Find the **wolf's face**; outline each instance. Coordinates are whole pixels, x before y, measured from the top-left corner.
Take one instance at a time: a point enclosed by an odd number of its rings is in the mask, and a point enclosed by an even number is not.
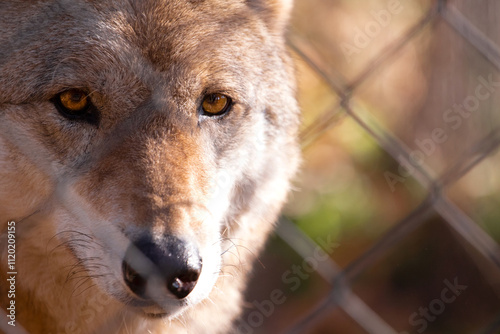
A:
[[[282,1],[68,1],[14,1],[2,5],[0,12],[0,104],[0,220],[16,219],[40,233],[40,240],[56,240],[102,291],[147,317],[172,316],[206,298],[226,265],[223,254],[240,245],[252,252],[258,251],[286,196],[289,179],[296,169],[297,147],[295,140],[298,118],[289,63],[283,44]]]

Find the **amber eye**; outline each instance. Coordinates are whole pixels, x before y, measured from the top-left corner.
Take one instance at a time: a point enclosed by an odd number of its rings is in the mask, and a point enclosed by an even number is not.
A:
[[[205,95],[202,104],[202,109],[204,114],[208,116],[214,116],[223,114],[227,112],[231,107],[232,100],[226,95],[217,93],[212,93],[214,94],[209,94]]]
[[[61,106],[66,109],[70,113],[74,113],[76,114],[84,111],[88,107],[89,103],[89,99],[84,91],[77,89],[70,89],[59,94],[58,98]]]
[[[59,112],[65,117],[72,120],[82,120],[86,121],[90,123],[95,123],[98,118],[96,114],[96,111],[91,102],[90,98],[86,92],[80,89],[69,89],[62,92],[55,96],[52,100]]]

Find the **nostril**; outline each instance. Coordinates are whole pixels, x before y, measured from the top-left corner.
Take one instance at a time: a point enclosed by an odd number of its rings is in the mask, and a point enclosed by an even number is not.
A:
[[[143,277],[136,271],[132,267],[128,262],[124,261],[122,263],[122,269],[125,282],[130,289],[139,297],[145,298],[147,279]]]
[[[170,292],[175,295],[178,299],[182,299],[191,293],[195,286],[200,275],[200,268],[195,269],[191,269],[186,271],[167,281],[167,287]]]

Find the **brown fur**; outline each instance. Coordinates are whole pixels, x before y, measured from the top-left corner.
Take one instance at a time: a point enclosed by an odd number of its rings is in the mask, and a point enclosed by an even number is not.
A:
[[[14,1],[0,3],[0,185],[0,302],[4,311],[7,305],[6,266],[7,221],[16,220],[16,322],[31,333],[191,333],[227,333],[240,311],[241,293],[254,260],[261,249],[285,200],[298,160],[297,142],[298,110],[294,97],[293,69],[285,49],[283,34],[291,7],[290,0],[206,0]],[[202,275],[195,289],[184,304],[174,300],[165,307],[171,316],[154,320],[144,315],[142,310],[129,304],[129,293],[121,280],[120,265],[131,236],[143,232],[180,235],[196,242],[204,261]],[[49,100],[68,87],[88,90],[101,116],[98,126],[64,119]],[[228,94],[236,104],[223,118],[200,117],[198,111],[203,95],[212,92]]]

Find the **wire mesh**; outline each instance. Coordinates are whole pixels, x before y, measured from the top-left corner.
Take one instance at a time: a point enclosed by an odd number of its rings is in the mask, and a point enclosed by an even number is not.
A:
[[[473,247],[485,261],[489,261],[496,267],[500,266],[500,251],[498,243],[478,224],[458,207],[449,197],[448,189],[487,158],[495,154],[500,142],[497,129],[493,129],[461,154],[450,166],[437,176],[423,164],[416,165],[412,176],[426,190],[427,195],[418,206],[386,233],[371,247],[343,268],[331,260],[326,265],[330,268],[327,275],[320,271],[319,275],[330,284],[330,293],[286,330],[290,334],[314,332],[314,327],[319,324],[336,308],[341,309],[355,321],[365,332],[374,334],[397,333],[398,331],[385,321],[383,316],[366,304],[351,289],[352,280],[372,266],[412,232],[433,217],[438,217],[466,241],[466,247]],[[350,80],[328,69],[328,60],[320,59],[314,46],[292,33],[289,38],[290,44],[297,55],[330,86],[331,91],[338,95],[338,103],[316,118],[303,130],[301,139],[306,150],[313,146],[328,130],[338,125],[339,120],[349,118],[355,122],[375,140],[381,148],[401,164],[410,164],[412,159],[412,150],[402,139],[380,124],[375,117],[375,121],[366,122],[352,102],[359,88],[372,77],[377,75],[381,69],[400,55],[399,51],[425,30],[440,24],[450,28],[468,43],[468,48],[473,48],[496,69],[500,69],[500,50],[497,44],[478,28],[451,1],[433,1],[425,15],[399,38],[379,52],[359,73]],[[309,254],[301,244],[305,243],[310,250],[319,246],[288,220],[283,220],[277,234],[293,249],[305,259]],[[500,329],[500,316],[489,323],[484,323],[480,333],[497,333]],[[476,6],[486,6],[485,1]]]

